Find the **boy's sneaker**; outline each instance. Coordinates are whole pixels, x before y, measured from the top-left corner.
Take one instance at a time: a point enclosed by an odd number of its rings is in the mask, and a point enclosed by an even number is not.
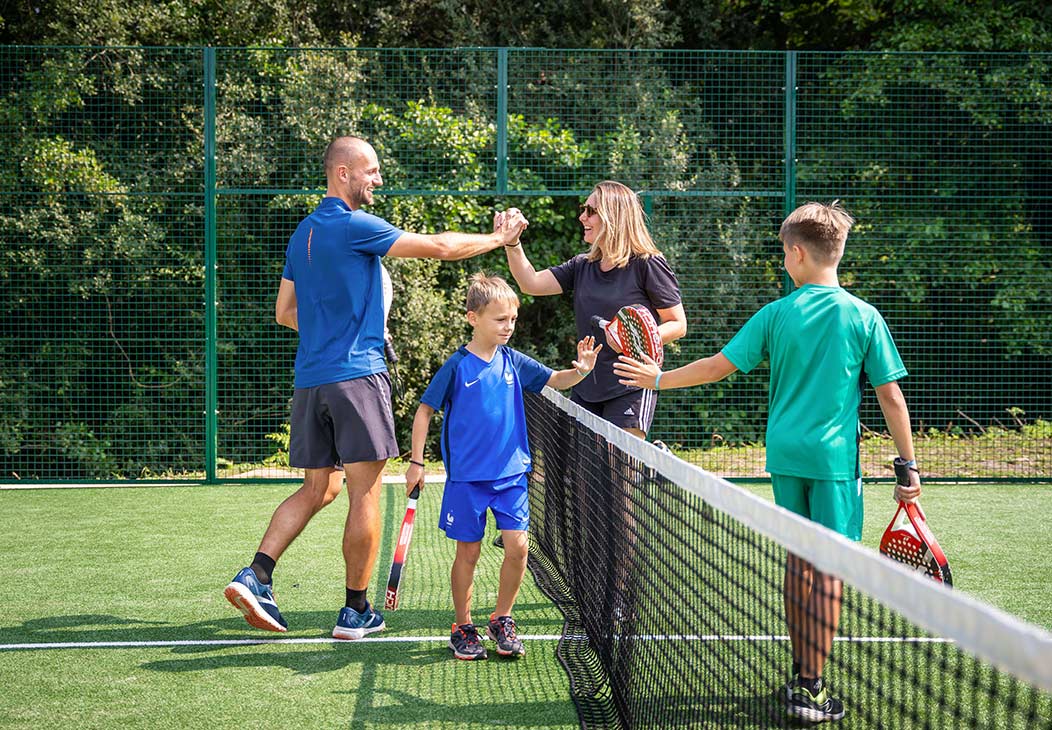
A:
[[[223,593],[228,601],[244,614],[246,621],[253,627],[265,630],[280,632],[287,632],[287,623],[279,611],[275,601],[272,586],[260,582],[251,567],[246,567],[240,571],[226,587]]]
[[[497,653],[502,656],[522,656],[525,652],[523,644],[516,634],[516,626],[514,620],[509,616],[499,616],[491,615],[487,628],[487,635],[497,643]]]
[[[332,634],[334,638],[346,640],[359,640],[368,634],[380,631],[386,627],[382,614],[374,610],[367,601],[364,612],[359,613],[350,607],[342,607]]]
[[[457,625],[453,623],[448,647],[453,651],[455,658],[462,660],[468,660],[487,659],[486,649],[482,644],[476,627],[472,624]]]
[[[811,723],[817,723],[827,721],[837,721],[844,717],[845,712],[842,702],[831,695],[824,683],[820,683],[817,694],[813,694],[797,676],[791,683],[791,693],[788,700],[787,711],[789,715]]]
[[[786,704],[792,699],[792,691],[794,684],[799,678],[800,664],[793,660],[792,667],[790,674],[790,679],[778,688],[776,692],[777,697]]]

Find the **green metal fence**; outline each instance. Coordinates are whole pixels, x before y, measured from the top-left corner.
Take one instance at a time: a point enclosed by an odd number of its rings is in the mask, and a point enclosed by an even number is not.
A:
[[[295,335],[272,322],[287,237],[324,191],[320,155],[334,134],[359,133],[376,146],[386,183],[373,211],[410,230],[484,229],[494,206],[520,206],[532,220],[524,246],[537,267],[560,262],[582,248],[575,206],[599,179],[616,178],[640,191],[658,244],[680,276],[690,333],[668,356],[672,365],[716,352],[756,308],[786,291],[776,228],[798,202],[841,198],[858,220],[841,269],[843,284],[884,312],[911,374],[903,384],[920,437],[918,450],[929,473],[946,478],[1049,479],[1052,465],[1052,56],[1046,54],[925,54],[625,51],[526,49],[320,49],[0,47],[0,241],[0,317],[0,481],[204,480],[289,477],[281,446],[291,392]],[[706,387],[662,394],[653,435],[681,448],[686,457],[734,478],[763,474],[762,442],[766,403],[765,371]],[[500,254],[460,264],[390,261],[398,295],[392,320],[406,393],[395,405],[403,443],[421,386],[463,334],[457,311],[465,273],[481,268],[506,272]],[[556,365],[572,351],[568,300],[524,298],[516,345]],[[865,474],[886,477],[892,449],[872,394],[863,405]]]

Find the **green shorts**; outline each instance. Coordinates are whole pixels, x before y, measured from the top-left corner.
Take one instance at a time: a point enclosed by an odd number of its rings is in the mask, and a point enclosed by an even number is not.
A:
[[[863,516],[862,484],[860,479],[838,480],[820,480],[794,476],[771,474],[772,483],[776,504],[821,524],[854,541],[861,540]]]

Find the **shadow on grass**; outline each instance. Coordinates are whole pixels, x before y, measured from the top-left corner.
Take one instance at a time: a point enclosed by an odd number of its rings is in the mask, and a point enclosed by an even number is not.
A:
[[[288,614],[293,626],[325,625],[325,633],[310,630],[281,634],[251,630],[239,615],[182,625],[103,614],[82,614],[33,619],[15,627],[0,627],[0,644],[40,644],[76,642],[137,642],[249,640],[261,643],[228,645],[164,645],[150,650],[146,657],[164,651],[161,659],[145,661],[140,653],[133,660],[141,670],[172,676],[205,675],[222,670],[249,670],[245,677],[258,677],[257,670],[279,669],[304,677],[329,677],[328,684],[316,685],[324,694],[353,701],[344,726],[358,730],[370,727],[431,727],[442,725],[481,727],[491,724],[517,728],[573,728],[579,724],[572,705],[559,688],[565,686],[565,675],[556,663],[538,655],[538,661],[498,659],[495,655],[485,662],[457,662],[447,649],[444,633],[436,640],[388,642],[337,641],[313,644],[270,644],[276,640],[291,638],[327,639],[336,613],[327,611]],[[401,611],[397,614],[398,623],[410,626],[444,625],[447,611]],[[519,687],[519,691],[464,691],[476,683],[494,688]],[[32,648],[0,650],[0,662],[4,654],[40,651]],[[535,689],[523,694],[523,683]],[[394,631],[380,634],[398,636]]]
[[[338,615],[338,609],[327,611],[299,611],[283,612],[291,628],[286,634],[252,629],[232,607],[221,617],[210,617],[202,621],[186,624],[178,624],[146,618],[117,616],[110,614],[81,614],[41,617],[27,620],[16,626],[0,626],[0,645],[13,644],[84,642],[122,642],[256,640],[263,642],[284,639],[329,638]],[[446,637],[453,614],[451,607],[447,610],[416,610],[403,608],[395,612],[385,612],[386,629],[378,637],[425,636],[424,641]],[[551,606],[549,604],[523,604],[517,607],[524,614],[532,608]],[[549,621],[543,621],[534,633],[548,633]],[[179,647],[184,649],[209,651],[216,647]],[[528,638],[530,630],[522,632]]]

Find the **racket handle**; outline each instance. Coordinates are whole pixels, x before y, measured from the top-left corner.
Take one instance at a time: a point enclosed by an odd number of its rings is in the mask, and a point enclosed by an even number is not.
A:
[[[610,321],[602,318],[598,315],[593,315],[591,319],[593,326],[597,327],[604,330],[609,325]]]
[[[416,484],[413,489],[409,495],[409,499],[414,499],[412,500],[418,499],[420,492],[420,488],[421,490],[420,484]]]
[[[385,332],[384,339],[384,351],[386,359],[390,363],[398,363],[398,357],[393,345],[393,339],[390,334]]]

